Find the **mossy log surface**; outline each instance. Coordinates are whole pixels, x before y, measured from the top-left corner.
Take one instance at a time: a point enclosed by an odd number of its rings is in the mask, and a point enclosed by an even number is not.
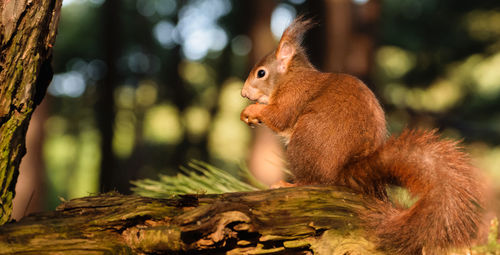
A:
[[[30,215],[19,222],[9,223],[0,228],[0,254],[200,254],[378,254],[373,243],[365,239],[365,232],[361,229],[357,211],[365,209],[368,202],[360,195],[334,187],[298,187],[292,188],[251,192],[231,193],[216,195],[186,195],[170,199],[158,199],[109,193],[101,195],[76,199],[63,203],[54,211]]]
[[[20,162],[25,153],[25,137],[29,121],[34,108],[40,103],[52,78],[52,71],[50,63],[52,47],[54,43],[59,19],[62,0],[48,0],[44,1],[24,0],[11,0],[9,1],[0,1],[0,147],[0,225],[8,221],[12,210],[12,201]]]

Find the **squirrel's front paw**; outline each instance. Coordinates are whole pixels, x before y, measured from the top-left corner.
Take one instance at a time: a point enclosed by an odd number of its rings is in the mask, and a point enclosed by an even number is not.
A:
[[[240,119],[248,125],[252,127],[256,125],[258,125],[262,124],[262,121],[260,117],[260,113],[264,105],[258,104],[253,104],[248,106],[241,112]]]

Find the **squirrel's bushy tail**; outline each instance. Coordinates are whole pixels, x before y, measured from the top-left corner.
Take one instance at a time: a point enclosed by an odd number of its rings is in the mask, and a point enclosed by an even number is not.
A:
[[[462,151],[457,141],[441,140],[434,131],[406,130],[398,137],[391,137],[367,164],[371,169],[385,178],[390,178],[380,182],[397,184],[405,188],[419,200],[408,209],[399,208],[386,202],[377,202],[363,215],[369,228],[373,230],[378,238],[378,243],[383,247],[399,254],[421,254],[424,249],[426,255],[439,254],[451,247],[457,247],[468,246],[476,237],[482,217],[482,188],[476,169],[470,164],[468,155]]]

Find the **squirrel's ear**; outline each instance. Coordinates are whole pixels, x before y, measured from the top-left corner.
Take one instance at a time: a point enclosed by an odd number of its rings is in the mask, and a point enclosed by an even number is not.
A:
[[[280,73],[284,73],[287,71],[293,57],[296,51],[295,46],[294,44],[282,39],[280,43],[276,52],[276,58],[278,61],[278,70]]]
[[[279,62],[278,71],[284,74],[288,69],[295,54],[302,51],[301,46],[302,39],[305,32],[316,24],[310,19],[307,19],[301,15],[294,20],[284,32],[279,43],[279,45],[276,51],[276,58]]]

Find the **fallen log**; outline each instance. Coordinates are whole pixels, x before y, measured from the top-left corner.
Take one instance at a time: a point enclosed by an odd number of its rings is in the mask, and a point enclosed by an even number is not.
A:
[[[357,212],[366,208],[368,201],[360,195],[338,187],[296,187],[261,191],[230,193],[214,195],[183,195],[167,199],[159,199],[110,193],[71,200],[62,204],[54,211],[31,215],[18,222],[8,223],[0,228],[0,254],[198,254],[383,254],[375,250],[375,245],[366,239],[366,234],[360,227],[360,220]]]

